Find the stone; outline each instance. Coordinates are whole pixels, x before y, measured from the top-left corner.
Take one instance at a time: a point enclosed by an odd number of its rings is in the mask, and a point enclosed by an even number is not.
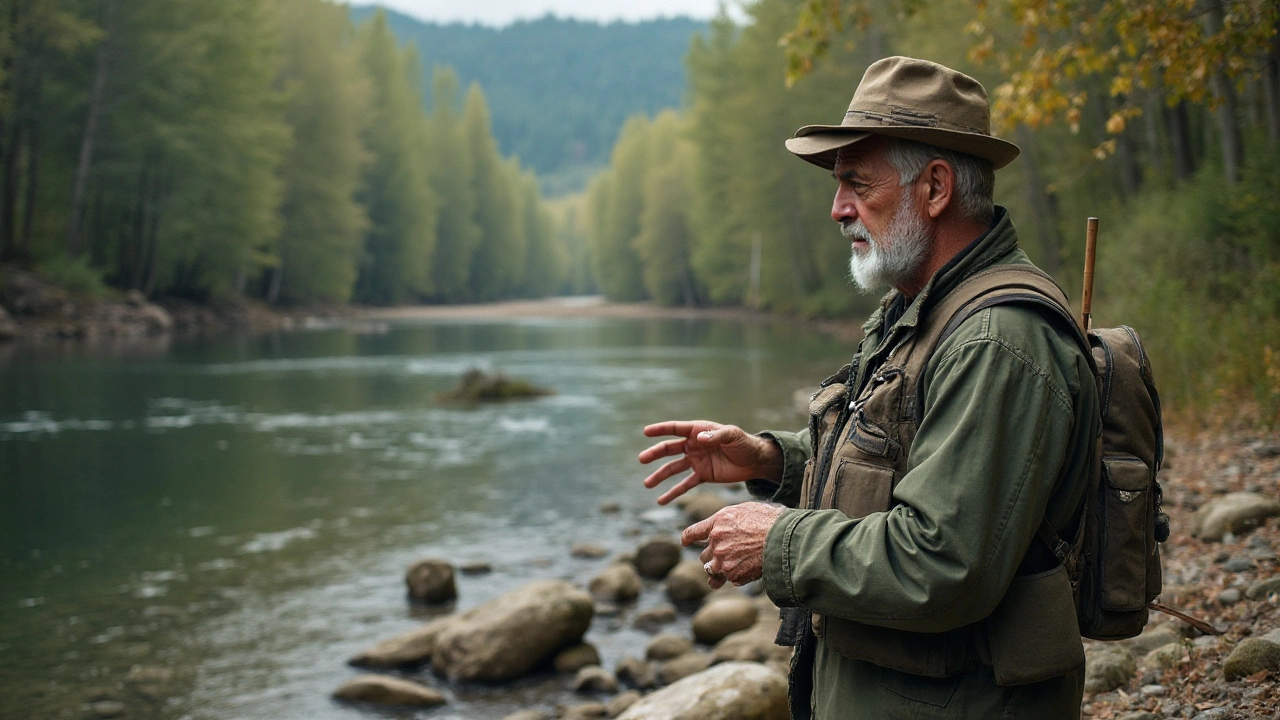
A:
[[[1197,714],[1192,715],[1192,720],[1227,720],[1232,717],[1232,711],[1225,707],[1217,707],[1207,709]],[[1184,717],[1187,714],[1184,708]]]
[[[1094,646],[1091,652],[1086,652],[1086,668],[1085,691],[1089,693],[1107,692],[1126,685],[1136,673],[1136,663],[1133,655],[1126,647],[1115,645]]]
[[[1280,503],[1262,494],[1247,492],[1235,492],[1212,499],[1196,512],[1193,521],[1193,536],[1208,541],[1221,541],[1226,533],[1238,534],[1258,526],[1268,518],[1280,515]]]
[[[619,682],[615,676],[603,668],[597,665],[582,667],[577,673],[573,682],[573,690],[578,693],[588,694],[595,693],[613,694],[619,690]]]
[[[165,683],[171,680],[173,676],[173,670],[167,667],[134,665],[125,677],[125,682],[131,684],[150,684]]]
[[[573,544],[570,551],[571,557],[586,559],[595,559],[604,557],[608,554],[608,550],[598,545],[583,542]]]
[[[593,614],[592,597],[567,581],[544,580],[527,584],[457,616],[446,619],[446,625],[436,636],[431,658],[434,671],[454,681],[471,682],[500,682],[525,676],[567,646],[579,643],[590,625]]]
[[[1267,458],[1280,457],[1280,443],[1264,441],[1257,441],[1250,448],[1256,457],[1263,458]]]
[[[634,563],[636,568],[641,576],[651,579],[662,579],[680,562],[683,549],[679,542],[665,537],[655,537],[645,541],[636,548]]]
[[[1187,651],[1181,642],[1168,644],[1150,651],[1139,661],[1139,667],[1143,669],[1166,670],[1175,666],[1187,658]]]
[[[556,716],[551,713],[535,709],[525,709],[503,716],[502,720],[553,720]]]
[[[688,493],[677,501],[677,506],[682,510],[686,522],[692,524],[704,520],[730,504],[718,494],[707,492]]]
[[[1168,693],[1168,689],[1166,686],[1158,684],[1148,684],[1140,687],[1140,692],[1145,696],[1157,697],[1166,695]]]
[[[1280,628],[1277,628],[1261,636],[1260,639],[1272,642],[1280,646]]]
[[[657,683],[657,675],[651,663],[634,657],[628,657],[620,661],[615,668],[615,675],[622,684],[640,690],[646,690],[655,687]]]
[[[1252,571],[1257,565],[1252,558],[1241,556],[1230,558],[1224,565],[1224,571],[1236,573]]]
[[[441,603],[456,599],[457,595],[453,565],[447,561],[434,558],[425,558],[414,563],[407,569],[405,578],[410,598],[428,603]]]
[[[614,602],[628,602],[634,600],[639,596],[641,588],[641,579],[635,568],[628,564],[613,564],[604,569],[589,582],[589,590],[596,599]]]
[[[1280,593],[1280,576],[1273,576],[1273,577],[1257,581],[1250,585],[1244,595],[1249,599],[1254,600],[1267,598],[1271,595]]]
[[[156,335],[170,331],[174,325],[174,321],[171,315],[163,308],[157,305],[147,303],[138,308],[136,313],[149,334]]]
[[[1227,605],[1231,605],[1240,602],[1242,595],[1241,591],[1237,588],[1227,588],[1218,594],[1217,599],[1220,604]]]
[[[126,707],[122,702],[111,700],[103,700],[95,702],[89,704],[89,708],[97,717],[106,718],[112,718],[124,715],[126,711]]]
[[[601,504],[599,509],[601,513],[608,514],[614,514],[618,513],[622,510],[620,503],[613,501],[606,501]]]
[[[652,661],[662,661],[671,660],[694,650],[693,642],[684,636],[669,633],[665,633],[655,637],[646,645],[645,658]]]
[[[635,614],[632,621],[632,627],[647,632],[655,632],[663,626],[675,621],[676,617],[676,608],[668,603],[643,610]]]
[[[662,684],[669,685],[691,675],[704,671],[713,664],[713,657],[708,653],[694,651],[658,664],[658,677]]]
[[[778,627],[778,622],[757,622],[753,627],[730,634],[717,643],[713,649],[713,658],[717,663],[739,661],[760,662],[779,661],[786,662],[790,660],[792,653],[792,647],[778,645],[774,642]]]
[[[1280,670],[1280,644],[1259,638],[1248,638],[1238,643],[1223,663],[1222,669],[1225,679],[1229,681],[1248,676],[1263,670]]]
[[[787,698],[787,681],[784,676],[762,665],[750,663],[725,663],[685,678],[636,702],[620,716],[618,720],[671,720],[677,718],[692,720],[786,720],[790,717]]]
[[[608,717],[616,717],[625,711],[641,699],[642,694],[635,690],[627,690],[617,695],[607,703],[606,709]]]
[[[729,598],[704,605],[693,617],[693,633],[697,641],[708,644],[714,644],[732,633],[749,628],[756,622],[759,612],[758,607],[754,601],[748,598]]]
[[[333,697],[339,700],[365,702],[383,705],[390,705],[420,707],[431,707],[448,702],[441,692],[415,682],[383,675],[361,675],[345,683],[333,693]]]
[[[1182,636],[1170,622],[1158,624],[1149,624],[1140,635],[1122,642],[1131,652],[1136,657],[1141,657],[1155,649],[1173,643],[1178,643],[1182,642]]]
[[[671,569],[666,578],[666,594],[674,603],[693,603],[702,600],[711,590],[703,564],[700,560],[693,558],[688,558],[680,561],[675,567]]]
[[[20,333],[20,328],[16,322],[12,319],[4,308],[0,306],[0,342],[12,340],[18,337]]]
[[[471,561],[459,565],[459,571],[464,575],[481,575],[491,573],[493,570],[491,563],[484,561]]]
[[[559,652],[553,659],[553,666],[557,673],[573,673],[587,666],[600,665],[601,661],[597,648],[592,644],[583,642],[569,647]]]
[[[604,704],[596,702],[583,703],[569,707],[561,717],[561,720],[583,720],[587,718],[598,718],[607,716],[607,708]]]
[[[352,657],[347,662],[353,666],[380,669],[387,669],[421,664],[429,660],[434,649],[436,636],[451,622],[450,616],[429,622],[403,634],[384,640]]]
[[[1132,711],[1119,716],[1118,716],[1117,720],[1159,720],[1159,717],[1150,712],[1144,711]]]

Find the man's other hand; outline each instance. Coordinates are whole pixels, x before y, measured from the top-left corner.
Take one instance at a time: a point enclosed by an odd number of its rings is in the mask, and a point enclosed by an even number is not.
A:
[[[746,433],[739,427],[706,421],[670,421],[646,426],[643,432],[648,437],[677,436],[648,448],[639,454],[639,462],[646,464],[665,457],[682,456],[661,466],[644,480],[645,488],[654,488],[668,478],[688,470],[694,471],[658,497],[658,503],[664,505],[702,483],[735,483],[757,478],[780,480],[782,472],[782,453],[778,446],[768,439]]]
[[[726,507],[705,520],[694,524],[685,529],[681,536],[682,543],[686,546],[705,540],[708,544],[700,556],[709,577],[709,585],[713,588],[720,588],[726,580],[739,587],[762,577],[765,541],[769,530],[785,508],[781,506],[757,502],[748,502]]]

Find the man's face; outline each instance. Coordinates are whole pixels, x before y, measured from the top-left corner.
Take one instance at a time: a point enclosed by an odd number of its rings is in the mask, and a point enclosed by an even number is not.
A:
[[[887,286],[901,287],[916,277],[927,258],[934,236],[914,194],[915,182],[900,187],[898,174],[885,157],[885,141],[881,138],[870,138],[841,150],[833,172],[839,184],[833,204],[832,218],[841,224],[842,234],[853,243],[849,270],[853,279],[864,291],[871,292]]]

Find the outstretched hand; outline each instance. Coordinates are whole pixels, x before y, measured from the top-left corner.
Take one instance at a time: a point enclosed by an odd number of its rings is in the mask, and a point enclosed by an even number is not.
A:
[[[667,479],[688,470],[693,471],[659,497],[657,503],[664,505],[702,483],[727,483],[742,482],[753,478],[780,479],[782,472],[782,454],[777,445],[767,439],[747,433],[738,427],[707,421],[671,421],[646,426],[643,432],[648,437],[676,436],[651,446],[639,454],[639,462],[646,464],[665,457],[683,456],[664,464],[644,479],[645,488],[654,488]]]

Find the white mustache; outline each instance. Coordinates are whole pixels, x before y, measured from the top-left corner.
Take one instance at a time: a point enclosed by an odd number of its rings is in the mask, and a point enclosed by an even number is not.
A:
[[[865,225],[860,220],[848,221],[841,223],[840,229],[843,236],[848,240],[862,240],[874,244],[874,241]]]

